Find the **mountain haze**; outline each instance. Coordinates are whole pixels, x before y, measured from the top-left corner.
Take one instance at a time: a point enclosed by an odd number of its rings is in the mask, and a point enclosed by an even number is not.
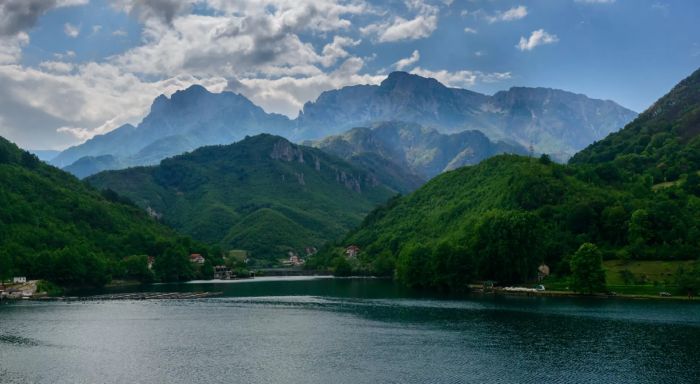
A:
[[[247,135],[266,133],[276,134],[295,141],[316,140],[357,127],[370,126],[381,121],[403,121],[422,125],[442,133],[454,133],[479,130],[493,141],[500,141],[528,148],[532,146],[535,152],[552,154],[557,159],[566,160],[576,151],[618,129],[635,117],[635,113],[610,101],[597,100],[564,91],[541,88],[513,88],[490,96],[467,90],[447,87],[436,80],[401,72],[393,72],[379,85],[357,85],[322,93],[316,101],[305,104],[297,119],[291,120],[282,115],[267,113],[242,95],[229,92],[214,94],[197,85],[177,92],[169,98],[161,95],[154,101],[149,113],[138,126],[125,125],[104,135],[98,135],[84,143],[67,149],[51,160],[53,165],[66,167],[85,157],[80,165],[70,169],[95,170],[157,164],[162,159],[206,145],[227,144],[240,140]],[[106,155],[115,157],[111,165],[96,158]]]
[[[501,142],[494,143],[479,131],[466,131],[450,134],[443,134],[434,129],[426,128],[414,123],[384,122],[367,127],[354,128],[340,135],[331,136],[315,142],[312,145],[346,159],[357,158],[373,154],[383,158],[385,162],[393,162],[426,180],[431,178],[442,172],[466,165],[473,165],[489,157],[502,153],[527,154],[528,150],[520,145]]]
[[[489,96],[463,89],[446,87],[436,80],[402,72],[393,72],[379,85],[358,85],[322,93],[316,101],[307,103],[297,120],[301,136],[311,136],[319,138],[336,133],[340,130],[369,125],[373,122],[396,120],[416,123],[448,133],[470,130],[479,130],[491,139],[518,143],[526,147],[533,146],[536,152],[551,154],[560,159],[566,159],[590,143],[619,129],[636,116],[634,112],[622,107],[611,101],[595,100],[582,95],[554,89],[518,87]]]
[[[291,134],[291,123],[288,118],[277,114],[268,114],[242,95],[229,92],[215,94],[198,85],[194,85],[184,90],[175,92],[170,98],[162,95],[154,100],[149,113],[137,127],[127,124],[104,135],[98,135],[84,143],[66,150],[52,160],[52,164],[61,167],[67,166],[85,156],[113,155],[123,166],[156,164],[162,159],[192,150],[204,145],[225,144],[240,140],[246,136],[263,132],[287,135]]]

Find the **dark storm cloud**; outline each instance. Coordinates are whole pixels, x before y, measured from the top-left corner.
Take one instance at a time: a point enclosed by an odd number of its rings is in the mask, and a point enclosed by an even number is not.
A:
[[[0,36],[9,36],[14,35],[26,29],[33,27],[40,16],[50,9],[56,6],[57,0],[0,0]]]

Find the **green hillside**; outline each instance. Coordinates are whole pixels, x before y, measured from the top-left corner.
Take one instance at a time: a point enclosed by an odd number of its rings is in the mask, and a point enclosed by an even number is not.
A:
[[[155,277],[170,280],[193,277],[188,261],[180,268],[177,263],[186,260],[189,251],[207,252],[206,247],[192,243],[189,239],[176,236],[174,232],[150,218],[142,210],[110,191],[101,193],[67,173],[45,164],[29,153],[21,150],[7,140],[0,138],[0,234],[0,278],[5,279],[15,275],[27,276],[31,279],[46,279],[66,286],[99,286],[113,278],[131,278],[149,280],[153,278],[147,268],[145,255],[155,256],[159,266]],[[174,268],[167,273],[168,266]]]
[[[611,162],[624,171],[637,174],[643,174],[653,177],[653,182],[658,183],[676,180],[686,174],[700,170],[700,69],[682,81],[621,131],[611,134],[606,138],[589,146],[571,159],[571,164],[595,164]]]
[[[307,247],[319,247],[326,241],[343,235],[351,228],[359,224],[365,215],[376,206],[396,194],[380,177],[366,169],[360,169],[317,149],[295,145],[280,137],[269,135],[257,135],[231,145],[203,147],[191,153],[164,160],[159,166],[104,172],[86,179],[99,189],[109,188],[131,199],[142,208],[154,210],[164,221],[178,230],[199,240],[229,248],[250,250],[254,258],[270,260],[283,257],[288,250],[302,251]]]
[[[358,245],[362,251],[354,267],[360,272],[375,273],[391,273],[395,267],[410,285],[431,286],[462,286],[472,279],[492,279],[504,283],[528,281],[536,275],[538,265],[545,261],[559,276],[568,274],[569,257],[585,242],[595,243],[607,258],[650,260],[672,260],[695,259],[700,252],[700,199],[697,192],[688,192],[684,187],[675,186],[655,191],[642,178],[612,179],[606,167],[576,167],[554,164],[545,158],[537,159],[502,154],[471,167],[464,167],[438,176],[412,194],[394,200],[370,214],[360,227],[313,261],[317,267],[334,267],[343,245]]]

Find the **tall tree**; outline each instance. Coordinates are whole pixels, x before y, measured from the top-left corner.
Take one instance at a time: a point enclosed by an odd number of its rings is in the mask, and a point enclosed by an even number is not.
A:
[[[602,254],[595,244],[589,243],[583,243],[572,257],[570,262],[571,276],[571,289],[577,292],[589,294],[597,292],[601,292],[605,290],[605,274],[602,265]]]

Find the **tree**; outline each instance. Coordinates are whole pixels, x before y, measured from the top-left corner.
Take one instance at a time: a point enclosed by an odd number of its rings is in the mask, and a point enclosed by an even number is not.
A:
[[[333,260],[333,268],[335,276],[340,276],[344,277],[352,275],[352,268],[350,264],[344,256],[340,256]]]
[[[398,280],[409,287],[426,287],[431,285],[430,279],[431,275],[429,265],[430,258],[432,253],[431,249],[424,245],[414,244],[409,244],[399,254],[397,262],[396,271]]]
[[[541,259],[541,252],[545,237],[540,218],[531,213],[515,211],[493,211],[484,215],[476,228],[472,249],[472,254],[476,256],[480,278],[490,279],[503,283],[515,283],[525,281],[534,276],[537,266]]]
[[[0,250],[0,284],[2,284],[6,279],[10,279],[12,274],[12,260],[9,255],[5,252]]]
[[[597,292],[601,292],[605,290],[605,273],[602,267],[602,254],[594,244],[590,243],[583,243],[572,257],[570,262],[571,276],[571,280],[570,285],[572,289],[577,292],[589,294]]]

